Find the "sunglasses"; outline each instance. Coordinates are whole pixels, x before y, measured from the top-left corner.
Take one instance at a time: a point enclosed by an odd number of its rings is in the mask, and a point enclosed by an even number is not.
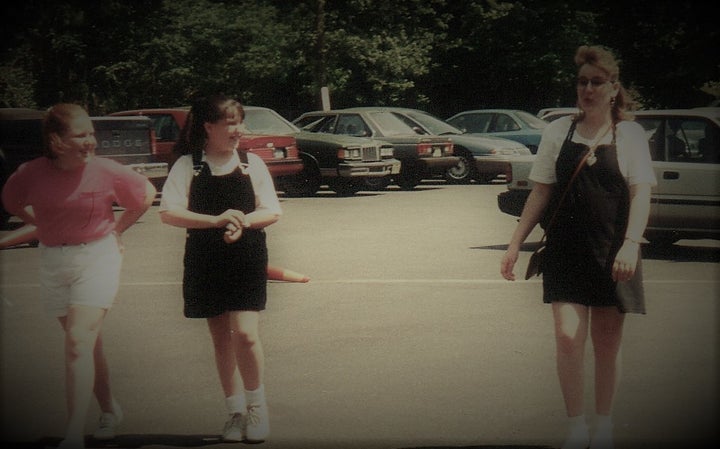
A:
[[[590,79],[582,77],[577,80],[577,88],[583,88],[588,86],[589,83],[594,88],[599,87],[611,81],[600,78],[592,78]]]

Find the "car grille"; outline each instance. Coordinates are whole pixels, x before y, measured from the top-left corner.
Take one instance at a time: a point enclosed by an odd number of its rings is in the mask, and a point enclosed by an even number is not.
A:
[[[361,151],[362,155],[362,161],[377,161],[381,160],[380,149],[376,146],[363,146]]]

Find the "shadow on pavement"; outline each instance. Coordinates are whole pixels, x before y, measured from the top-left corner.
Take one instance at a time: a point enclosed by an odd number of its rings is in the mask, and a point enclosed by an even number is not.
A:
[[[397,448],[400,449],[554,449],[550,446],[524,445],[483,445],[479,446],[431,446],[415,447]]]
[[[225,443],[221,439],[219,435],[183,435],[161,434],[125,434],[123,435],[117,435],[115,439],[107,441],[101,441],[90,438],[86,438],[85,445],[86,449],[97,448],[141,448],[147,446],[178,447],[202,447]],[[5,443],[4,447],[35,449],[56,448],[60,443],[62,438],[50,437],[46,437],[30,442],[13,442]]]

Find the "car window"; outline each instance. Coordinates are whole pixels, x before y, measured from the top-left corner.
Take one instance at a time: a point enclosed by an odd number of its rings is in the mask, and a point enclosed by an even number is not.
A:
[[[652,161],[665,161],[664,148],[664,139],[662,138],[663,132],[662,120],[658,118],[648,117],[641,118],[639,117],[635,120],[645,129],[645,134],[648,140]]]
[[[468,113],[456,117],[447,121],[454,126],[468,133],[484,133],[488,132],[489,123],[492,117],[492,115],[488,113]]]
[[[641,124],[646,131],[650,148],[652,159],[657,161],[684,162],[718,163],[718,125],[699,117],[636,117],[636,121]]]
[[[515,131],[521,129],[519,125],[510,115],[506,114],[497,114],[492,132],[502,132]]]
[[[533,115],[525,111],[520,110],[516,112],[519,118],[524,122],[530,127],[536,129],[543,129],[547,126],[548,122]]]
[[[304,130],[315,132],[333,132],[334,129],[335,115],[311,115],[309,116],[301,117],[294,122],[296,126]]]
[[[386,136],[401,135],[416,134],[415,130],[404,122],[402,120],[392,113],[383,111],[384,112],[373,112],[369,113],[376,125],[381,131],[382,135]]]
[[[160,141],[173,142],[179,139],[180,128],[171,114],[152,114],[148,115],[152,121],[155,131],[157,140]]]
[[[371,135],[369,129],[359,114],[341,114],[338,118],[335,133],[338,134],[345,134],[355,136],[360,136],[362,137]]]
[[[403,114],[398,114],[401,118],[405,118],[407,120],[413,121],[419,124],[431,134],[437,135],[456,134],[462,133],[460,130],[446,122],[443,121],[438,118],[426,113],[411,111]],[[411,127],[416,125],[410,123]]]
[[[406,125],[410,127],[418,134],[430,134],[422,124],[418,122],[403,114],[395,113],[398,118],[403,121]]]
[[[295,127],[273,111],[262,109],[250,109],[245,111],[244,125],[249,130],[257,134],[270,135],[287,135],[298,131]]]

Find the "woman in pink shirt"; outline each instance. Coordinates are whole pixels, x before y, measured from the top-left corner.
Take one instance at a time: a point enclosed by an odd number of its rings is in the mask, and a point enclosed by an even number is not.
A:
[[[112,439],[115,435],[115,427],[122,418],[121,410],[111,393],[108,368],[103,349],[100,327],[118,291],[123,249],[120,236],[152,205],[156,191],[147,178],[114,161],[95,156],[96,141],[92,121],[82,107],[72,104],[59,104],[49,109],[43,123],[44,156],[25,163],[9,178],[3,189],[2,200],[6,210],[36,228],[41,253],[39,274],[43,297],[48,313],[58,318],[65,334],[65,363],[68,418],[66,434],[60,448],[84,448],[84,425],[91,398],[94,392],[102,412],[99,427],[93,436],[99,439]],[[116,219],[113,210],[114,202],[125,209]]]

